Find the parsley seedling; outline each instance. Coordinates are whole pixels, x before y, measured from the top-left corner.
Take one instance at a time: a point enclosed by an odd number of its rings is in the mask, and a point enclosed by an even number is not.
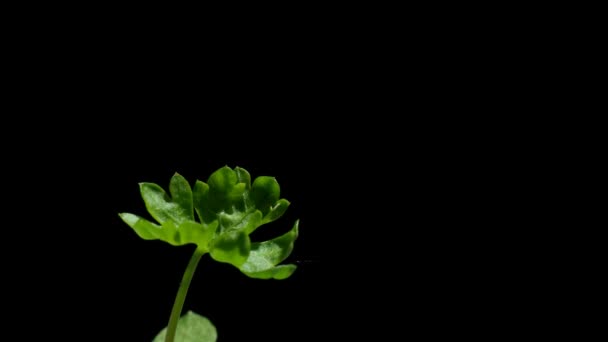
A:
[[[197,246],[182,278],[170,317],[168,327],[155,338],[154,342],[175,342],[177,331],[178,341],[216,341],[217,334],[212,324],[202,316],[189,312],[179,319],[193,275],[200,260],[205,254],[209,254],[213,260],[233,265],[248,277],[263,279],[286,279],[297,269],[295,264],[279,264],[289,256],[298,235],[298,220],[289,232],[272,240],[261,242],[251,242],[250,234],[263,225],[281,217],[290,204],[286,199],[280,199],[280,186],[274,177],[258,176],[252,184],[250,174],[244,169],[237,167],[233,169],[226,166],[212,173],[206,184],[198,179],[192,188],[185,178],[176,173],[170,180],[168,195],[159,185],[152,183],[140,183],[140,192],[149,213],[156,222],[128,213],[119,214],[123,221],[129,225],[143,240],[161,240],[176,246],[193,244]]]

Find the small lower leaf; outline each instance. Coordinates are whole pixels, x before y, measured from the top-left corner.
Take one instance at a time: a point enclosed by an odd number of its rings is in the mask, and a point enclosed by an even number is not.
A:
[[[182,316],[178,322],[176,331],[175,342],[217,342],[217,331],[213,324],[206,318],[191,311],[189,311],[183,316]],[[167,328],[165,328],[154,338],[153,342],[165,342]]]

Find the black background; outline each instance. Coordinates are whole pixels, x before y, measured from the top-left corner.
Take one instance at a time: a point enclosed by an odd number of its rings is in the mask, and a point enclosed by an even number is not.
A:
[[[297,126],[298,119],[285,114],[276,119],[261,114],[250,114],[241,118],[226,112],[193,108],[193,114],[186,116],[157,110],[141,124],[113,119],[110,123],[100,118],[103,128],[87,122],[88,128],[74,126],[74,132],[60,131],[61,138],[39,145],[23,181],[31,182],[35,208],[30,215],[37,223],[31,223],[31,236],[25,244],[30,246],[14,269],[21,277],[35,283],[21,308],[44,316],[50,326],[55,327],[64,320],[59,312],[65,312],[70,335],[92,334],[111,338],[117,334],[132,341],[148,341],[166,325],[179,282],[193,250],[192,246],[174,247],[162,242],[141,240],[118,216],[121,211],[147,215],[137,187],[139,182],[154,182],[166,188],[174,172],[180,173],[193,183],[197,179],[206,180],[211,173],[224,165],[245,167],[254,177],[262,175],[276,176],[282,188],[282,196],[293,203],[281,219],[260,229],[252,238],[258,242],[285,233],[299,218],[301,232],[293,254],[286,262],[296,262],[300,266],[292,278],[280,282],[249,279],[232,266],[215,262],[207,256],[201,261],[191,287],[185,308],[207,316],[217,325],[221,341],[236,341],[253,336],[270,341],[285,339],[285,333],[295,333],[303,339],[315,339],[335,308],[330,295],[331,269],[348,260],[332,260],[325,252],[346,228],[339,223],[347,200],[334,184],[339,176],[338,154],[332,161],[333,147],[314,139],[315,132],[297,133],[288,126]],[[246,110],[262,112],[258,107]]]
[[[236,92],[217,98],[202,91],[183,94],[187,86],[175,89],[156,82],[151,88],[138,81],[137,89],[106,81],[95,87],[80,89],[74,84],[58,90],[47,84],[37,99],[23,99],[26,106],[38,101],[31,110],[51,111],[55,114],[31,120],[31,129],[22,123],[12,126],[21,133],[7,165],[12,165],[8,186],[17,209],[12,212],[18,223],[5,241],[10,278],[8,296],[15,307],[15,321],[28,327],[33,314],[38,327],[70,339],[107,338],[111,340],[149,341],[166,325],[181,277],[194,247],[174,247],[162,242],[141,240],[117,215],[122,211],[147,216],[138,188],[138,182],[154,182],[166,188],[174,171],[184,175],[192,184],[197,179],[206,180],[211,173],[224,165],[245,167],[253,176],[274,175],[282,187],[282,196],[292,203],[285,216],[254,233],[253,240],[266,240],[289,230],[296,219],[300,219],[300,236],[288,261],[300,266],[292,278],[282,281],[249,279],[230,265],[218,263],[205,256],[199,265],[184,308],[206,316],[217,326],[220,341],[238,341],[250,338],[271,341],[316,340],[321,336],[342,336],[351,322],[344,317],[358,316],[370,293],[361,282],[377,271],[370,267],[367,243],[372,243],[378,214],[373,211],[386,202],[371,191],[382,186],[392,167],[377,163],[379,150],[369,149],[373,127],[361,127],[356,118],[330,116],[326,108],[338,106],[340,101],[298,95],[272,85],[256,93]],[[20,329],[25,339],[38,335],[38,329]]]
[[[313,172],[320,167],[301,157],[297,149],[284,148],[289,144],[287,138],[273,137],[256,136],[255,130],[241,132],[230,129],[230,119],[224,121],[227,135],[235,134],[234,141],[222,142],[222,137],[213,133],[201,135],[206,143],[200,143],[201,153],[197,152],[197,138],[185,139],[193,146],[181,150],[178,146],[157,148],[143,153],[144,157],[137,160],[138,165],[123,171],[119,166],[112,185],[101,183],[116,196],[114,202],[107,204],[108,214],[104,225],[114,229],[106,237],[101,238],[110,253],[107,257],[100,257],[98,266],[106,272],[94,273],[93,279],[104,282],[116,297],[108,300],[118,308],[129,306],[128,310],[121,309],[117,325],[121,326],[120,331],[133,331],[141,334],[133,340],[147,340],[161,327],[165,325],[181,275],[194,248],[186,247],[177,248],[158,242],[141,241],[112,214],[125,211],[145,213],[136,187],[138,181],[155,181],[166,186],[168,177],[176,170],[189,179],[205,178],[216,169],[224,165],[245,167],[254,175],[275,175],[282,186],[282,195],[294,204],[281,220],[259,230],[253,240],[263,240],[289,230],[297,218],[301,219],[301,235],[296,248],[289,261],[299,263],[298,273],[286,281],[264,281],[249,279],[229,265],[219,264],[206,257],[202,260],[192,285],[185,309],[191,309],[210,318],[216,325],[223,341],[234,341],[253,335],[269,340],[279,340],[289,331],[299,331],[298,335],[314,334],[306,328],[319,318],[318,311],[323,305],[323,267],[330,262],[323,257],[324,236],[323,231],[329,229],[315,207],[323,193],[324,181]],[[122,163],[130,163],[131,157],[118,157]],[[213,144],[219,145],[218,151],[205,153],[201,151],[214,149]],[[182,151],[174,152],[175,147]],[[95,243],[102,250],[102,245]]]
[[[478,237],[476,227],[491,221],[478,214],[487,192],[496,190],[473,185],[501,166],[485,162],[491,154],[499,152],[486,144],[492,139],[469,133],[478,121],[444,114],[454,108],[473,110],[445,78],[438,55],[426,50],[404,62],[392,60],[394,45],[372,40],[379,46],[363,54],[356,44],[338,48],[331,37],[308,50],[295,43],[271,58],[265,45],[235,53],[205,54],[189,45],[166,40],[167,51],[158,51],[156,41],[122,40],[99,46],[72,39],[65,47],[40,33],[31,50],[16,50],[15,77],[5,95],[12,100],[10,120],[4,121],[4,165],[10,227],[4,238],[6,301],[24,339],[32,339],[41,330],[68,340],[96,339],[148,341],[166,325],[177,288],[193,248],[142,240],[117,216],[120,211],[146,215],[137,184],[146,181],[165,186],[176,171],[193,183],[224,165],[244,167],[254,176],[275,175],[282,188],[282,196],[293,203],[283,218],[254,233],[254,240],[270,238],[288,230],[296,219],[301,219],[300,235],[289,261],[300,265],[293,277],[283,281],[250,280],[231,266],[202,259],[184,308],[210,317],[218,329],[219,341],[265,340],[269,341],[338,339],[348,336],[379,338],[395,327],[403,333],[433,335],[471,328],[471,291],[481,291],[495,280],[478,281],[471,270],[479,256],[466,247]],[[489,125],[483,130],[489,137],[500,130]]]
[[[28,204],[12,241],[22,241],[19,252],[8,255],[19,262],[11,264],[13,278],[29,284],[21,288],[18,281],[10,284],[22,295],[16,305],[22,318],[34,313],[43,318],[43,327],[74,339],[90,335],[112,339],[118,336],[134,341],[148,341],[166,325],[179,282],[193,250],[192,246],[174,247],[159,241],[143,241],[119,218],[117,213],[130,212],[147,216],[138,188],[138,182],[153,182],[165,187],[175,171],[192,181],[203,179],[223,165],[245,167],[253,176],[274,175],[282,186],[282,196],[293,203],[281,219],[259,229],[253,236],[254,241],[271,238],[290,229],[296,219],[301,219],[300,236],[288,261],[300,265],[293,277],[282,281],[249,279],[232,266],[203,258],[193,280],[184,309],[208,316],[217,327],[220,341],[238,341],[249,338],[277,341],[316,340],[322,337],[379,336],[407,319],[410,329],[444,333],[431,327],[440,320],[452,321],[458,316],[451,301],[464,299],[457,292],[465,272],[453,256],[455,232],[446,228],[445,222],[458,218],[454,209],[442,210],[453,192],[443,169],[450,157],[427,154],[434,141],[420,142],[410,137],[396,145],[392,130],[377,131],[371,120],[314,117],[301,113],[289,115],[289,104],[270,115],[259,103],[240,107],[235,111],[253,113],[238,116],[217,106],[210,110],[198,102],[187,109],[171,108],[171,102],[160,107],[147,103],[140,112],[148,113],[140,119],[106,119],[100,116],[77,123],[67,119],[66,126],[38,143],[15,183],[19,201]],[[37,332],[25,329],[24,334]]]

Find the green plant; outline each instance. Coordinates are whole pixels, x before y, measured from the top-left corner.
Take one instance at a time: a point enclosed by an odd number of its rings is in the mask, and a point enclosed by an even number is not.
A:
[[[140,183],[140,192],[148,211],[157,223],[130,213],[120,213],[120,217],[144,240],[161,240],[176,246],[191,244],[196,245],[196,249],[187,267],[178,291],[170,317],[168,327],[157,336],[154,341],[163,341],[163,335],[166,342],[173,342],[177,333],[184,335],[182,341],[190,341],[187,336],[198,335],[191,341],[201,341],[201,337],[207,337],[206,341],[216,341],[215,327],[205,318],[190,312],[180,319],[183,305],[195,270],[202,256],[208,254],[217,261],[230,264],[236,267],[244,274],[252,278],[267,279],[284,279],[290,277],[296,268],[294,264],[279,265],[292,251],[294,242],[298,235],[298,220],[289,232],[272,240],[261,242],[251,242],[249,235],[262,225],[274,221],[283,215],[290,203],[284,199],[280,199],[280,187],[274,177],[258,176],[252,184],[249,172],[237,166],[234,170],[226,166],[211,174],[206,184],[198,179],[193,187],[180,175],[176,173],[170,180],[168,195],[158,184],[148,183]]]

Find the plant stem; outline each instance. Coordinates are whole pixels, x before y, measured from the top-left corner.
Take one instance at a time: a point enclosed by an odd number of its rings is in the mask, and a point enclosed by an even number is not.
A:
[[[197,248],[191,258],[185,271],[181,282],[178,291],[172,310],[167,331],[165,342],[174,342],[175,335],[178,321],[181,315],[182,310],[190,284],[197,266],[201,258],[206,252]]]

